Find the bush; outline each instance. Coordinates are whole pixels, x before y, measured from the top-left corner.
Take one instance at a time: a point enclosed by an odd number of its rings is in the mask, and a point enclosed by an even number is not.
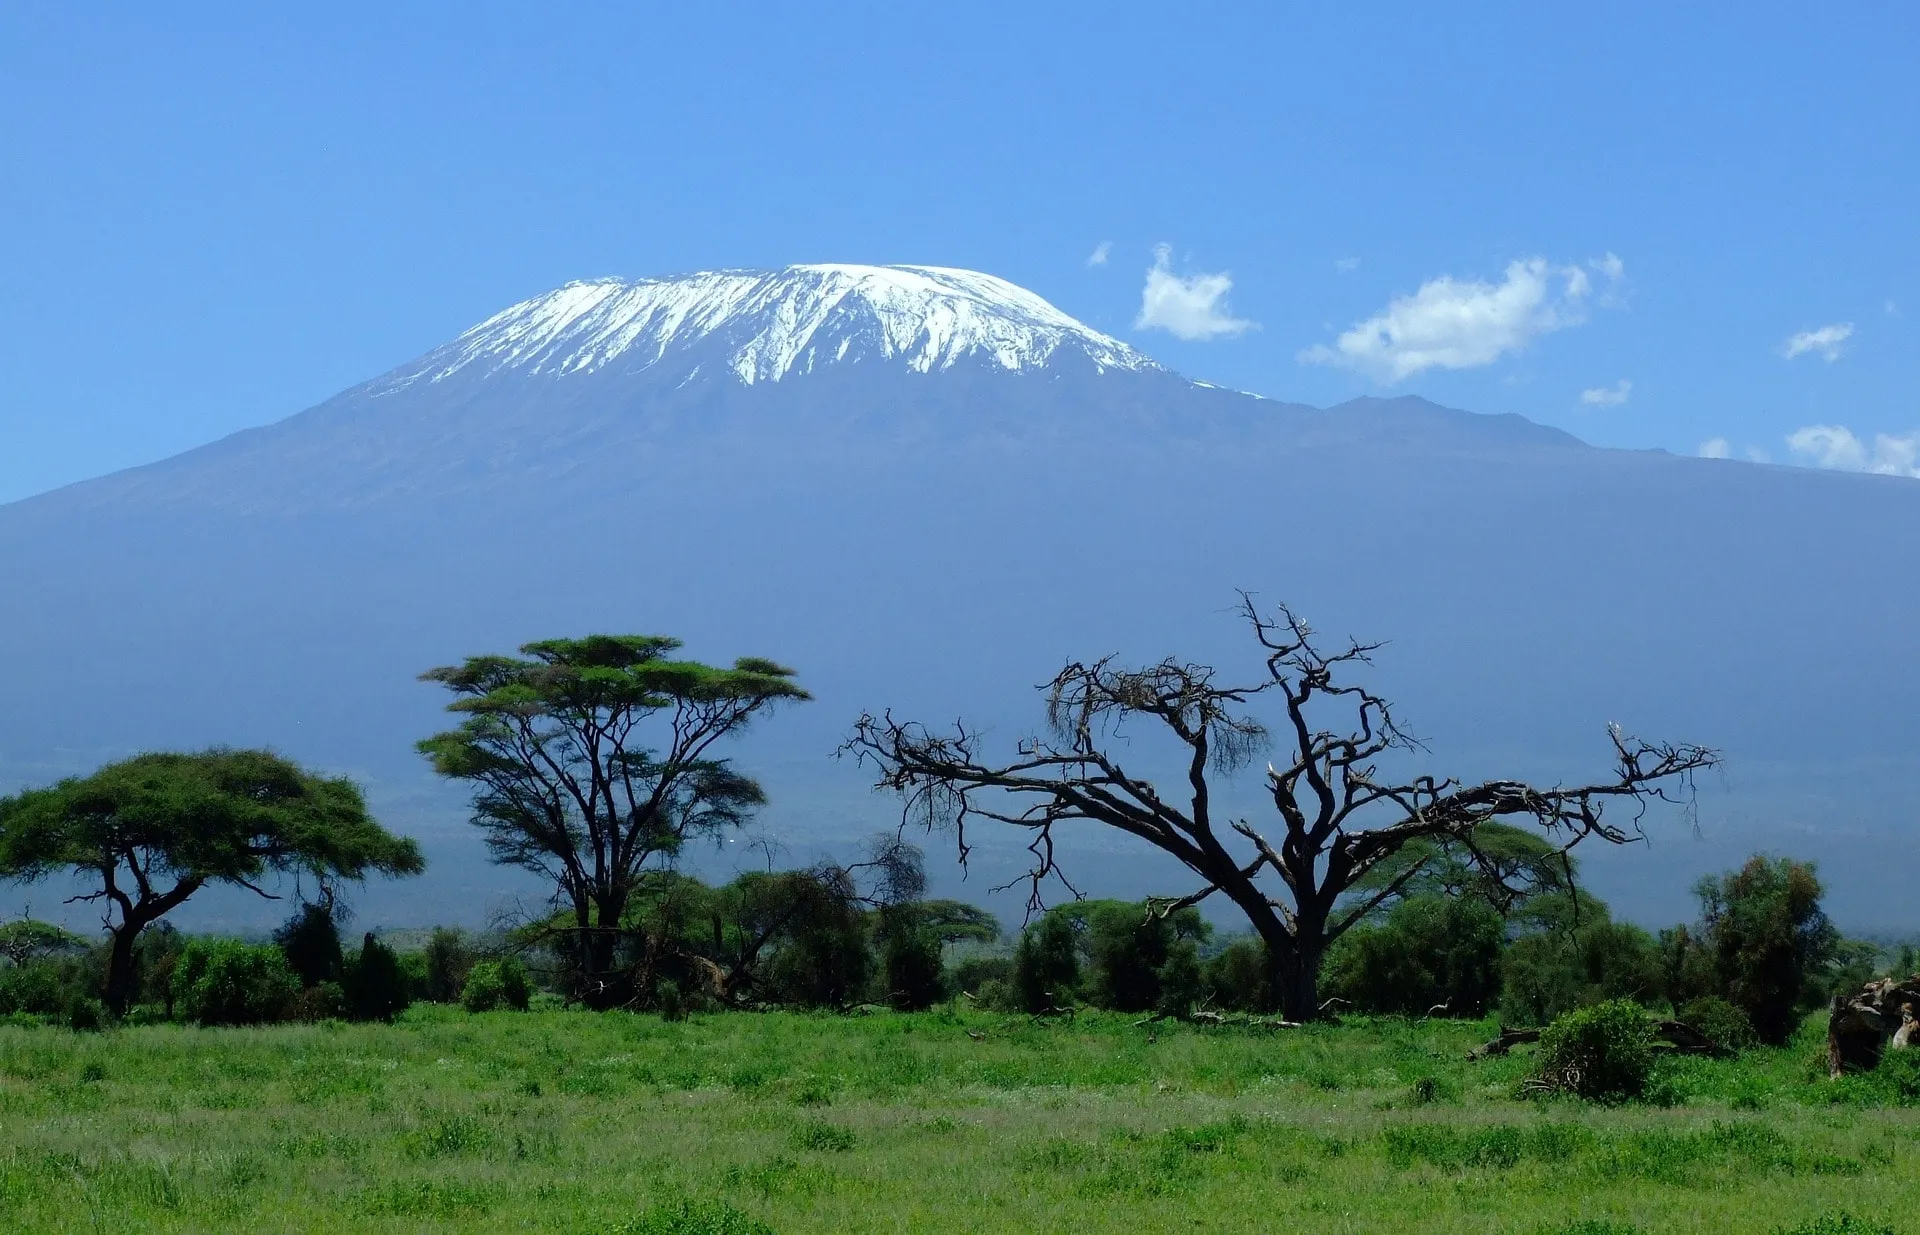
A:
[[[274,934],[274,939],[303,987],[313,988],[324,982],[339,982],[343,968],[343,955],[332,906],[307,903],[301,905]]]
[[[346,963],[342,985],[352,1017],[360,1020],[391,1021],[408,1006],[411,1000],[407,978],[395,953],[369,932],[364,935],[361,952]]]
[[[106,1027],[110,1019],[104,1004],[97,998],[86,997],[73,1000],[63,1012],[63,1018],[67,1027],[75,1032],[98,1032]]]
[[[232,939],[196,939],[187,944],[176,970],[174,981],[180,1013],[204,1026],[245,1025],[276,1022],[285,1019],[300,991],[299,981],[279,947],[251,945]]]
[[[1757,1040],[1752,1022],[1743,1010],[1720,998],[1708,996],[1689,1001],[1677,1010],[1677,1019],[1698,1030],[1716,1046],[1723,1050],[1735,1053],[1750,1048]]]
[[[1203,984],[1213,1000],[1223,1007],[1239,1011],[1265,1013],[1272,1011],[1276,1005],[1272,983],[1271,953],[1262,940],[1240,938],[1206,961],[1202,974]]]
[[[982,988],[988,982],[998,982],[1003,988],[1010,985],[1014,970],[1014,962],[1010,956],[989,954],[967,955],[954,965],[951,972],[951,981],[956,990],[974,995],[977,999],[983,999]]]
[[[912,919],[900,908],[890,907],[882,912],[881,965],[885,1002],[902,1011],[920,1011],[932,1006],[946,996],[942,969],[943,947],[939,937]],[[904,921],[887,921],[890,916],[906,917]]]
[[[471,965],[461,996],[461,1004],[470,1012],[483,1012],[503,1009],[519,1011],[527,1010],[531,993],[524,965],[516,958],[510,957],[500,961],[485,961]]]
[[[1325,994],[1347,1000],[1356,1011],[1377,1014],[1422,1015],[1439,1006],[1453,1016],[1482,1016],[1499,995],[1505,926],[1498,913],[1482,899],[1426,895],[1400,901],[1381,924],[1357,927],[1337,942],[1328,959],[1322,985]]]
[[[0,1016],[20,1013],[43,1016],[58,1015],[72,998],[58,968],[51,963],[37,962],[0,970]]]
[[[1076,995],[1080,977],[1080,965],[1073,921],[1057,908],[1045,914],[1022,934],[1015,951],[1013,985],[1017,1003],[1023,1011],[1037,1013],[1072,1001]]]
[[[342,985],[335,981],[326,981],[302,990],[290,1006],[288,1015],[291,1020],[310,1023],[326,1020],[342,1020],[351,1018],[352,1010]]]
[[[1551,1090],[1597,1101],[1618,1101],[1639,1098],[1644,1092],[1653,1067],[1653,1028],[1643,1009],[1631,1000],[1616,999],[1564,1014],[1542,1032],[1538,1062],[1538,1079]]]
[[[426,1001],[443,1003],[464,1002],[466,988],[477,961],[460,930],[438,926],[432,933],[423,951],[423,970],[420,994]]]
[[[1100,1007],[1125,1012],[1166,1010],[1164,1006],[1191,1001],[1198,993],[1197,942],[1206,938],[1210,928],[1192,907],[1162,917],[1143,902],[1091,901],[1064,908],[1085,922],[1085,942],[1090,971],[1084,988],[1089,1001]],[[1169,977],[1185,989],[1167,991]]]
[[[1556,927],[1514,940],[1502,961],[1501,1020],[1514,1025],[1544,1025],[1568,1011],[1614,999],[1648,1000],[1664,988],[1660,951],[1653,938],[1639,927],[1607,920],[1605,906],[1583,900],[1581,925]]]

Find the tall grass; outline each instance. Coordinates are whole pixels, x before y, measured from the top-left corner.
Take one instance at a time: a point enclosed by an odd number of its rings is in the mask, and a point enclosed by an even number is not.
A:
[[[1882,1232],[1920,1210],[1920,1091],[1906,1071],[1827,1082],[1817,1023],[1787,1047],[1727,1061],[1663,1061],[1649,1102],[1613,1108],[1518,1096],[1530,1059],[1464,1060],[1491,1025],[1389,1020],[1274,1032],[1150,1025],[1098,1014],[1059,1024],[944,1010],[909,1016],[725,1015],[669,1023],[647,1016],[557,1011],[473,1014],[428,1005],[391,1026],[330,1024],[217,1030],[161,1025],[94,1034],[0,1026],[0,1230],[712,1232],[725,1235],[827,1231],[1421,1231],[1532,1232],[1729,1231]]]

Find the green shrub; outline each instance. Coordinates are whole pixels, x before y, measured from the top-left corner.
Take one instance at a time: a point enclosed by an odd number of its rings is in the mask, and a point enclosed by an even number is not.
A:
[[[465,1002],[467,985],[477,961],[462,931],[438,926],[432,933],[422,953],[421,996],[428,1001],[442,1003]]]
[[[531,992],[524,965],[516,958],[511,957],[498,961],[484,961],[473,964],[469,969],[460,997],[461,1004],[470,1012],[483,1012],[504,1009],[518,1011],[527,1011]]]
[[[1897,1235],[1892,1225],[1857,1218],[1845,1211],[1821,1216],[1808,1222],[1790,1227],[1774,1227],[1775,1235]]]
[[[691,1199],[653,1205],[637,1220],[618,1223],[612,1228],[614,1235],[773,1235],[773,1228],[721,1200],[697,1201]]]
[[[1023,1011],[1036,1012],[1069,1003],[1075,998],[1080,979],[1080,963],[1073,921],[1060,908],[1046,913],[1022,934],[1015,951],[1013,985],[1017,1004]]]
[[[343,967],[343,955],[333,911],[331,905],[303,903],[274,934],[274,940],[285,956],[289,966],[299,978],[303,987],[315,987],[324,982],[339,982]]]
[[[300,991],[300,983],[279,947],[252,945],[233,939],[195,939],[187,944],[177,968],[174,982],[181,1014],[204,1026],[261,1024],[284,1020]]]
[[[355,1020],[391,1021],[411,1003],[409,983],[396,954],[369,932],[364,935],[361,952],[347,961],[342,984],[350,1011]]]
[[[64,1010],[63,1018],[67,1027],[75,1032],[98,1032],[107,1027],[110,1019],[103,1003],[97,998],[84,997],[73,1000]]]
[[[1753,1047],[1757,1040],[1752,1023],[1745,1011],[1718,997],[1706,996],[1689,1001],[1676,1012],[1677,1019],[1698,1030],[1721,1050],[1737,1052]]]
[[[0,970],[0,1015],[20,1013],[43,1016],[59,1015],[72,998],[58,968],[51,963],[37,962]]]
[[[1276,1005],[1272,982],[1271,954],[1264,942],[1256,938],[1244,938],[1235,941],[1207,960],[1202,971],[1203,985],[1215,1003],[1227,1009],[1263,1013],[1272,1011]]]
[[[1375,1014],[1424,1015],[1437,1006],[1454,1016],[1482,1016],[1499,995],[1505,924],[1490,904],[1475,898],[1424,895],[1400,901],[1380,924],[1360,926],[1343,937],[1329,954],[1322,982],[1323,993],[1345,1000],[1356,1011]]]
[[[1549,1089],[1592,1100],[1617,1101],[1642,1097],[1653,1068],[1653,1028],[1641,1006],[1629,1000],[1612,1000],[1564,1014],[1542,1032],[1538,1061],[1538,1079]]]
[[[1661,954],[1652,936],[1634,925],[1609,921],[1605,906],[1582,897],[1577,925],[1568,914],[1548,929],[1513,940],[1503,957],[1500,1014],[1506,1024],[1545,1025],[1567,1011],[1613,999],[1648,999],[1664,989]]]
[[[301,991],[290,1006],[288,1016],[291,1020],[310,1023],[326,1020],[342,1020],[351,1018],[352,1010],[342,985],[336,981],[325,981]]]

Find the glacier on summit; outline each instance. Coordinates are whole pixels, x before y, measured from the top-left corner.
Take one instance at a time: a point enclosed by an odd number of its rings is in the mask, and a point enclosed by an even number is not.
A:
[[[1014,373],[1036,369],[1077,353],[1097,371],[1161,371],[1158,364],[1125,344],[1084,325],[1029,290],[979,272],[930,266],[819,264],[768,270],[709,271],[664,278],[577,281],[512,306],[381,381],[372,394],[388,393],[465,374],[486,377],[509,371],[557,377],[593,372],[622,361],[629,372],[668,366],[689,377],[712,361],[744,384],[775,381],[827,365],[882,358],[923,374],[974,361]]]

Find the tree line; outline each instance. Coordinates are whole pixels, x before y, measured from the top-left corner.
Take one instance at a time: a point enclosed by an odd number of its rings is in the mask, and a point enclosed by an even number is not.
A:
[[[456,725],[417,744],[436,771],[471,788],[471,816],[493,861],[533,872],[552,887],[550,911],[516,925],[485,981],[540,985],[591,1008],[883,1004],[915,1008],[963,992],[982,1003],[1042,1013],[1081,1002],[1164,1015],[1217,1006],[1310,1020],[1342,1010],[1544,1018],[1571,1004],[1619,994],[1648,1001],[1721,1000],[1773,1038],[1810,981],[1845,952],[1820,913],[1812,868],[1762,859],[1701,889],[1701,922],[1654,936],[1617,922],[1574,882],[1576,845],[1635,841],[1649,807],[1690,805],[1692,775],[1718,761],[1708,747],[1639,741],[1610,726],[1607,772],[1575,785],[1536,786],[1513,778],[1463,782],[1429,773],[1389,702],[1364,681],[1376,644],[1327,645],[1289,608],[1264,613],[1242,596],[1255,671],[1239,678],[1173,659],[1134,669],[1106,660],[1069,663],[1044,689],[1044,727],[999,753],[966,724],[941,731],[885,713],[861,715],[842,750],[902,803],[899,823],[861,862],[749,874],[715,888],[679,869],[688,847],[739,831],[767,797],[724,753],[727,742],[777,707],[809,699],[789,667],[752,656],[722,668],[678,657],[679,641],[661,636],[598,636],[527,643],[517,656],[481,655],[421,675],[447,690]],[[106,1016],[124,1016],[142,997],[142,939],[203,886],[226,884],[269,896],[265,880],[292,878],[304,901],[284,930],[329,928],[342,888],[372,875],[419,875],[418,847],[375,823],[352,783],[311,773],[268,751],[152,753],[0,801],[0,877],[29,881],[68,874],[104,912],[98,993]],[[950,844],[963,867],[981,826],[1012,829],[1028,842],[1029,920],[1010,951],[983,947],[1000,929],[978,908],[928,899],[916,831]],[[390,1014],[399,962],[371,937],[316,970],[286,940],[247,961],[289,999],[356,1015]],[[1119,830],[1173,857],[1196,882],[1138,905],[1086,899],[1056,859],[1060,830]],[[1224,815],[1215,803],[1220,784],[1264,757],[1270,826]],[[1218,946],[1196,908],[1214,897],[1234,906],[1246,936]],[[1179,770],[1163,783],[1130,763]],[[1766,936],[1767,949],[1728,941]]]

